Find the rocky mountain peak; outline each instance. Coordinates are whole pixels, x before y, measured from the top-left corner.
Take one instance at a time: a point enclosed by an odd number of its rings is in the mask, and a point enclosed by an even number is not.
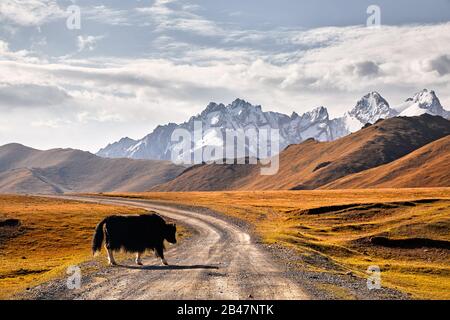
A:
[[[391,109],[388,103],[379,93],[374,91],[365,95],[359,100],[355,106],[348,114],[355,118],[363,124],[370,123],[374,123],[380,119],[384,119],[392,117],[397,115],[397,112],[393,109]]]
[[[428,89],[423,89],[423,90],[415,94],[411,100],[412,101],[419,104],[419,106],[428,109],[434,107],[442,107],[440,102],[438,98],[433,90],[429,91]]]
[[[413,97],[409,98],[401,105],[397,106],[397,110],[399,111],[401,116],[417,116],[426,113],[433,115],[437,115],[446,118],[450,118],[450,111],[445,110],[436,94],[433,90],[423,89],[423,90],[413,95]]]
[[[242,99],[237,98],[237,99],[232,102],[229,106],[229,108],[234,109],[239,108],[254,107],[253,105],[246,101]]]
[[[312,122],[323,121],[328,121],[329,119],[329,114],[327,108],[323,107],[325,106],[319,106],[321,107],[317,107],[311,111],[307,112],[303,115],[303,118],[307,118],[311,119]]]

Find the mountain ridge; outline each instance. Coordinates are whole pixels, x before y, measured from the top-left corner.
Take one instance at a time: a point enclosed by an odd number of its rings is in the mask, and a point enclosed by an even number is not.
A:
[[[414,117],[397,117],[379,121],[357,132],[331,142],[319,142],[313,139],[309,139],[299,144],[291,145],[280,153],[280,168],[277,174],[270,176],[260,176],[260,165],[229,165],[211,164],[199,165],[165,184],[153,187],[150,191],[204,191],[227,190],[306,190],[317,189],[343,177],[368,170],[394,161],[432,142],[450,134],[450,121],[438,116],[424,115]]]
[[[168,181],[179,175],[185,168],[166,161],[153,160],[109,159],[102,158],[88,152],[74,149],[52,149],[44,151],[35,149],[18,144],[8,144],[0,147],[0,193],[42,193],[93,192],[140,191],[150,188],[155,185]]]
[[[113,158],[172,160],[172,152],[178,144],[171,141],[171,135],[175,129],[186,129],[193,135],[194,121],[200,121],[205,131],[209,129],[216,129],[220,132],[195,143],[201,145],[216,145],[223,141],[226,130],[249,129],[254,129],[258,131],[267,128],[278,129],[280,133],[280,151],[291,144],[297,144],[310,138],[320,141],[332,141],[357,131],[368,123],[372,124],[379,120],[407,114],[415,110],[414,115],[425,113],[450,118],[450,112],[443,108],[434,91],[424,89],[405,101],[401,106],[391,107],[387,101],[376,91],[371,92],[359,99],[353,108],[341,117],[331,119],[326,107],[320,106],[300,115],[294,111],[290,116],[282,113],[270,111],[263,111],[261,105],[253,105],[242,99],[237,99],[228,105],[213,102],[209,103],[203,111],[181,124],[171,123],[157,126],[151,133],[139,140],[124,138],[103,148],[97,152],[97,156]],[[247,148],[247,156],[257,156],[251,150]],[[193,148],[189,151],[193,154]]]

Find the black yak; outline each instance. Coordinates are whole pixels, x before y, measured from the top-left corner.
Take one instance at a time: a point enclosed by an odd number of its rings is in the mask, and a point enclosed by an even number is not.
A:
[[[162,217],[154,213],[129,216],[116,215],[107,217],[100,222],[96,227],[92,245],[92,249],[94,254],[100,250],[105,236],[105,246],[108,256],[108,261],[110,265],[116,265],[112,251],[122,250],[132,253],[136,253],[136,263],[142,266],[141,255],[148,249],[154,250],[157,257],[161,258],[164,265],[169,265],[164,257],[164,240],[174,244],[176,243],[176,224],[167,224]]]

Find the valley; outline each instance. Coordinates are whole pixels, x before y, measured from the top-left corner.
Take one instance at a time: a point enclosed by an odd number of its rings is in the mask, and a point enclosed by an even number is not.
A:
[[[180,297],[200,297],[202,291],[196,291],[209,281],[208,270],[200,267],[207,261],[226,277],[230,291],[222,291],[224,296],[245,298],[249,294],[258,297],[277,298],[292,294],[291,298],[350,299],[449,299],[450,188],[423,188],[418,189],[397,189],[227,192],[172,192],[96,194],[55,198],[20,196],[1,196],[0,208],[2,236],[0,240],[0,255],[4,257],[0,266],[0,286],[3,298],[14,296],[21,297],[88,298],[88,291],[66,291],[64,272],[69,265],[80,265],[89,288],[95,288],[96,298],[119,297],[139,297],[139,292],[117,291],[104,282],[96,283],[107,273],[113,282],[137,281],[143,285],[147,278],[159,275],[144,270],[159,270],[169,279],[182,277],[189,269],[176,266],[199,265],[191,291],[179,291]],[[150,256],[144,260],[145,266],[141,274],[135,269],[107,268],[104,253],[92,260],[90,246],[93,229],[100,218],[110,214],[136,214],[149,209],[154,210],[181,226],[178,236],[184,249],[170,248],[167,255],[174,266],[166,270],[158,265],[159,261]],[[237,251],[225,249],[230,255],[210,255],[199,249],[207,243],[201,237],[213,237],[217,229],[242,233],[212,241],[225,248],[232,245],[239,249],[245,239],[260,248],[266,257],[246,261],[251,264],[263,258],[266,267],[287,270],[284,280],[277,280],[268,275],[260,275],[264,281],[286,281],[294,291],[277,294],[249,289],[259,284],[254,283],[240,289],[231,284],[236,280],[227,266]],[[367,290],[365,283],[368,276],[367,268],[375,265],[381,269],[382,290]],[[131,255],[119,255],[120,263],[127,266],[133,263]],[[141,293],[161,290],[166,298],[174,298],[161,288],[150,287]],[[207,286],[212,298],[218,293],[212,289],[220,283],[212,282]],[[253,270],[260,273],[263,269],[255,265]],[[239,257],[243,258],[246,254],[240,252]],[[222,251],[210,249],[210,253]],[[204,252],[199,255],[192,252]]]

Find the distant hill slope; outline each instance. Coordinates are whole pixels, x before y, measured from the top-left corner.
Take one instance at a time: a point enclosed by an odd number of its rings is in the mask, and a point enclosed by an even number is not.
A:
[[[197,165],[187,169],[176,178],[166,183],[156,186],[149,190],[150,191],[220,191],[245,189],[245,186],[251,183],[252,179],[260,173],[258,165],[240,164],[206,164],[202,165]]]
[[[382,188],[391,187],[398,188],[421,187],[450,187],[450,136],[447,136],[431,143],[397,160],[390,163],[336,180],[323,187],[323,189],[341,189],[364,188]]]
[[[19,144],[11,144],[0,147],[0,193],[38,193],[49,194],[68,192],[83,192],[144,191],[158,184],[171,180],[182,172],[185,168],[166,161],[119,159],[109,159],[101,158],[90,153],[71,149],[56,149],[45,151],[36,150]]]
[[[261,176],[259,166],[231,165],[201,165],[191,168],[172,181],[152,188],[152,191],[183,191],[206,190],[254,190],[287,189],[314,189],[319,188],[346,176],[380,166],[389,163],[406,155],[421,147],[450,134],[450,121],[438,116],[425,114],[417,117],[397,117],[380,121],[357,132],[332,142],[318,142],[311,139],[297,145],[291,145],[280,154],[280,168],[278,174],[271,176]]]
[[[65,192],[60,187],[52,183],[47,181],[38,175],[33,172],[33,169],[24,168],[20,168],[2,172],[0,172],[0,193],[19,194],[31,194],[35,193],[46,194],[55,194]]]

